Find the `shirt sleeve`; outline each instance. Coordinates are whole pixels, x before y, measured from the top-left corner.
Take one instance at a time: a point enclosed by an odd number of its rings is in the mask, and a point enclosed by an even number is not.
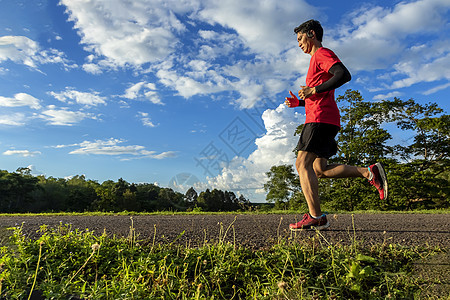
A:
[[[334,52],[329,49],[325,48],[321,48],[319,52],[316,54],[318,54],[317,61],[319,65],[319,66],[323,71],[328,72],[331,67],[335,64],[339,62],[341,62]]]
[[[329,73],[333,75],[332,77],[325,82],[315,87],[316,91],[316,93],[321,93],[336,89],[338,88],[347,82],[351,80],[351,75],[347,68],[341,63],[343,62],[338,62],[333,65],[328,71]]]

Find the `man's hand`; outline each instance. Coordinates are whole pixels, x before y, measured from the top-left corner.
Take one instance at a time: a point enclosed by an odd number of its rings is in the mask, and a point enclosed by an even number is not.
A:
[[[292,91],[289,91],[291,97],[286,97],[285,104],[289,107],[296,107],[300,105],[300,102],[298,98],[294,95]]]
[[[300,99],[304,100],[315,94],[316,94],[316,92],[315,87],[301,86],[301,90],[299,90],[298,94],[300,98]]]

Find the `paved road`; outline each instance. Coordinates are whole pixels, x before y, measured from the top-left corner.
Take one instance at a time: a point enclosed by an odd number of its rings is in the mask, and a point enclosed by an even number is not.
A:
[[[105,229],[108,234],[119,236],[128,236],[132,224],[135,231],[139,235],[138,239],[142,239],[152,243],[155,238],[155,243],[174,242],[192,247],[199,246],[206,242],[215,242],[221,240],[253,248],[262,248],[269,247],[281,239],[296,240],[306,239],[316,234],[310,231],[305,231],[293,233],[288,229],[289,224],[301,218],[301,215],[273,214],[255,215],[243,214],[229,215],[163,215],[133,216],[131,220],[130,216],[26,216],[14,217],[4,216],[0,217],[0,228],[4,228],[23,224],[23,229],[26,234],[32,237],[37,237],[36,231],[40,225],[58,226],[60,224],[70,224],[73,228],[90,229],[101,235]],[[450,214],[355,214],[353,220],[350,214],[328,215],[331,224],[330,228],[322,231],[323,237],[329,242],[334,244],[338,243],[347,244],[351,242],[353,238],[368,245],[376,243],[398,243],[406,246],[431,245],[450,249]],[[182,237],[177,238],[183,232]]]

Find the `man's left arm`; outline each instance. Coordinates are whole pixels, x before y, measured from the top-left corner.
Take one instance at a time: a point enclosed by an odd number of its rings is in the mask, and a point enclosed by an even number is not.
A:
[[[334,76],[330,78],[330,79],[323,83],[318,86],[315,87],[315,92],[317,93],[321,93],[336,89],[338,88],[347,82],[351,80],[351,75],[347,68],[346,68],[342,62],[337,62],[339,63],[336,63],[330,68],[328,72]]]
[[[351,75],[347,68],[343,64],[342,62],[337,62],[329,69],[328,73],[334,75],[330,79],[323,83],[315,87],[300,86],[302,88],[299,92],[299,96],[302,100],[308,98],[312,95],[329,91],[333,90],[338,88],[347,82],[351,80]]]

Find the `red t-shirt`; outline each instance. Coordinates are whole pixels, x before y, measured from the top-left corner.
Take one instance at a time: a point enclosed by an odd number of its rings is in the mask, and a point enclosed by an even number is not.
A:
[[[334,94],[334,90],[317,94],[316,94],[306,99],[305,104],[306,119],[305,123],[325,123],[340,126],[340,117],[339,110],[335,101]],[[310,87],[315,87],[329,80],[333,75],[327,72],[335,63],[341,62],[335,53],[328,48],[320,47],[311,58],[306,80],[306,85]]]

